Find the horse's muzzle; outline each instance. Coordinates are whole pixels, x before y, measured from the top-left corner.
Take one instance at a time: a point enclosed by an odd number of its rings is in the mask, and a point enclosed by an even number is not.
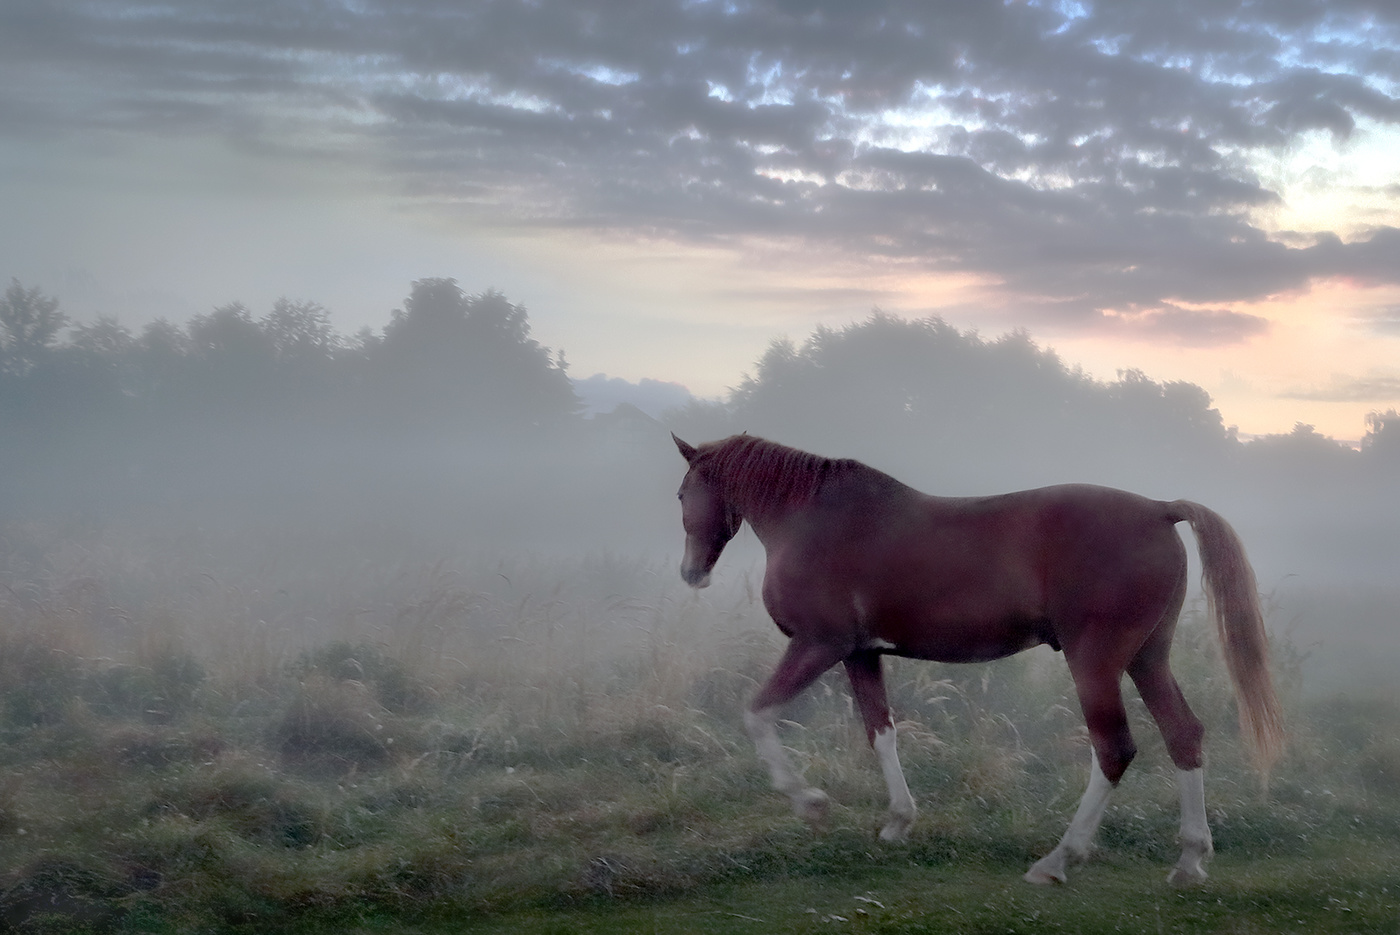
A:
[[[708,587],[710,583],[711,573],[707,570],[688,566],[683,564],[681,567],[681,576],[686,583],[692,587],[698,589]]]

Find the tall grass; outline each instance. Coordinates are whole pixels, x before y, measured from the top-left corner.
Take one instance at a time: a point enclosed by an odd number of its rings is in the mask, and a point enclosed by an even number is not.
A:
[[[772,792],[741,728],[741,707],[776,660],[782,642],[757,601],[757,573],[732,566],[718,587],[696,594],[680,584],[671,563],[602,556],[570,562],[492,558],[383,570],[377,565],[290,575],[276,562],[237,573],[208,571],[196,550],[117,548],[29,530],[7,542],[0,595],[0,927],[161,931],[273,926],[298,917],[449,906],[467,912],[685,893],[715,882],[852,871],[890,853],[919,863],[980,862],[1014,872],[1054,843],[1083,788],[1088,758],[1085,734],[1063,661],[1046,649],[990,665],[958,667],[890,660],[889,679],[909,781],[924,810],[908,845],[876,846],[884,789],[840,678],[831,673],[794,705],[783,734],[809,775],[836,800],[832,830],[811,834]],[[1299,682],[1299,656],[1284,642],[1274,655],[1294,737],[1265,800],[1238,743],[1231,694],[1211,633],[1194,607],[1183,620],[1174,663],[1189,699],[1210,727],[1208,798],[1218,847],[1284,852],[1347,822],[1377,835],[1400,830],[1400,743],[1375,725],[1400,723],[1395,695],[1308,700]],[[1177,819],[1171,769],[1148,716],[1128,689],[1141,752],[1103,828],[1104,847],[1169,862]]]

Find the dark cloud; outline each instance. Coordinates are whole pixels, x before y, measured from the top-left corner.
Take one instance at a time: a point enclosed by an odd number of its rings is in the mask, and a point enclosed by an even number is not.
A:
[[[1252,225],[1250,210],[1279,200],[1249,168],[1248,154],[1283,150],[1308,131],[1348,139],[1360,119],[1400,123],[1400,12],[1388,5],[1317,0],[966,4],[917,0],[479,0],[343,0],[297,3],[200,0],[165,5],[19,1],[0,9],[0,111],[11,137],[40,132],[216,132],[249,145],[314,148],[372,161],[406,190],[492,222],[588,227],[711,242],[775,236],[978,275],[1003,284],[1009,300],[1034,299],[1064,321],[1201,344],[1243,340],[1263,327],[1253,316],[1181,308],[1257,298],[1338,274],[1380,283],[1400,280],[1400,231],[1384,227],[1359,243],[1318,235],[1280,243]]]

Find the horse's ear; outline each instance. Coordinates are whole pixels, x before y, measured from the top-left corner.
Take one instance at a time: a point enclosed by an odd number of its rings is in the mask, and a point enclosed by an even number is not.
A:
[[[697,453],[696,448],[682,440],[672,432],[672,438],[676,445],[680,453],[688,463],[692,463]]]

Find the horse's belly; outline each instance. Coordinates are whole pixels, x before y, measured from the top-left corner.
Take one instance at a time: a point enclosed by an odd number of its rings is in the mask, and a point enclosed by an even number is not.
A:
[[[869,631],[893,647],[891,652],[918,658],[948,662],[974,662],[1002,658],[1045,643],[1058,647],[1054,633],[1047,619],[1025,608],[978,601],[959,606],[945,604],[941,606],[885,607],[868,621]]]

